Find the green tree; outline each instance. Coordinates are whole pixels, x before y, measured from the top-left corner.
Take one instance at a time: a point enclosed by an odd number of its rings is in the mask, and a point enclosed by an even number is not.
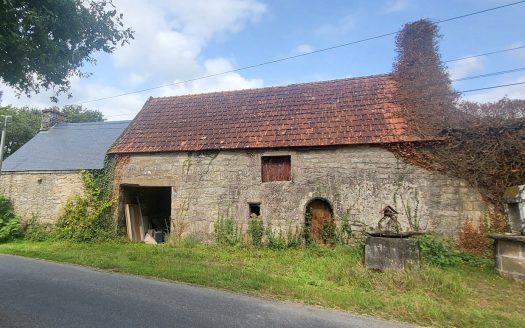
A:
[[[83,108],[81,105],[67,105],[62,108],[62,112],[65,114],[66,122],[71,123],[92,122],[101,121],[105,120],[103,114],[98,110],[92,110]]]
[[[32,138],[39,132],[41,125],[41,112],[39,109],[26,107],[20,108],[8,106],[6,107],[0,107],[0,115],[9,115],[13,117],[8,122],[6,142],[5,157],[6,158],[17,150]],[[65,115],[66,122],[71,123],[75,123],[99,121],[103,121],[104,117],[101,111],[86,109],[81,106],[73,105],[67,105],[62,110]]]
[[[51,98],[56,101],[56,95],[68,91],[70,87],[69,78],[75,75],[82,77],[90,75],[80,70],[84,63],[96,64],[93,54],[98,51],[112,53],[118,45],[123,45],[133,38],[134,31],[124,27],[122,14],[117,13],[111,0],[2,0],[0,4],[0,70],[0,79],[20,93],[28,94],[50,89],[55,90],[55,96]]]
[[[13,117],[8,122],[6,134],[6,146],[4,154],[6,158],[21,147],[24,144],[32,138],[39,131],[41,124],[41,113],[39,109],[25,107],[23,108],[18,108],[9,106],[7,107],[0,107],[0,115],[9,115]],[[1,123],[0,129],[4,127]]]

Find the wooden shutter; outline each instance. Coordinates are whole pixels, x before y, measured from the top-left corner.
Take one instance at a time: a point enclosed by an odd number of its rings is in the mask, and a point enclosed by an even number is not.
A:
[[[291,181],[291,156],[263,156],[261,164],[262,172],[262,182],[281,181]]]

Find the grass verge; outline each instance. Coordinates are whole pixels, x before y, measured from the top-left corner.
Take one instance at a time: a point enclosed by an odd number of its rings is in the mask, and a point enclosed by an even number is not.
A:
[[[255,295],[295,301],[427,326],[446,327],[525,327],[525,284],[499,277],[488,264],[462,265],[446,268],[424,265],[420,271],[394,272],[379,273],[366,270],[362,264],[362,249],[358,246],[349,246],[326,249],[322,248],[278,250],[187,244],[179,247],[155,246],[123,242],[89,243],[17,241],[0,245],[0,253],[25,256],[83,265],[120,272],[215,287]]]

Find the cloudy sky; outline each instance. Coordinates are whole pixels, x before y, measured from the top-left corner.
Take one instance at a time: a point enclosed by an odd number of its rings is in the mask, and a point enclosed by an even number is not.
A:
[[[72,79],[73,99],[61,98],[58,105],[81,104],[87,108],[101,110],[108,120],[132,119],[148,97],[257,87],[385,73],[390,71],[395,57],[393,36],[378,39],[274,64],[185,83],[172,84],[194,78],[218,73],[399,30],[405,23],[422,18],[440,20],[509,3],[515,0],[354,0],[285,0],[154,0],[114,0],[116,8],[124,14],[125,22],[137,32],[135,40],[111,54],[97,53],[98,65],[85,67],[92,75],[88,79]],[[440,24],[442,59],[447,60],[525,45],[525,3],[519,5]],[[448,63],[452,78],[459,78],[525,67],[525,49]],[[514,73],[454,83],[457,90],[465,90],[525,81],[525,69]],[[2,105],[29,106],[41,108],[52,106],[48,92],[18,99],[12,90],[1,84],[3,92]],[[512,98],[525,98],[525,85],[464,94],[467,98],[478,101],[494,101],[506,95]],[[166,87],[105,100],[98,99],[158,86],[172,83]]]

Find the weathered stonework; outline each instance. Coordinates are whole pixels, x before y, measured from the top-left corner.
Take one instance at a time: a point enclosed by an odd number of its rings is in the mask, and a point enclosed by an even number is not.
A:
[[[83,185],[78,171],[66,171],[58,172],[54,171],[52,172],[3,172],[0,176],[0,192],[8,196],[12,202],[16,213],[21,216],[23,220],[29,220],[34,217],[43,223],[55,223],[67,201],[73,195],[83,192]]]
[[[500,274],[514,278],[525,282],[525,236],[505,235],[490,235],[495,241],[494,249],[495,253],[495,265],[496,269]]]
[[[397,270],[408,269],[420,269],[420,255],[419,244],[417,240],[409,238],[392,238],[372,236],[367,236],[365,243],[365,268],[383,271],[391,269]]]
[[[274,226],[283,228],[303,224],[306,204],[315,197],[325,199],[332,205],[336,221],[347,215],[351,221],[358,221],[370,226],[375,226],[380,216],[381,209],[388,204],[400,211],[399,220],[404,228],[408,227],[408,217],[421,221],[421,227],[453,236],[459,232],[465,220],[479,221],[487,207],[478,191],[468,186],[466,182],[407,164],[382,147],[364,146],[348,146],[314,149],[252,150],[223,151],[196,153],[134,154],[129,156],[129,162],[120,167],[117,178],[123,185],[158,186],[172,186],[171,220],[183,220],[189,223],[189,233],[199,238],[209,239],[213,231],[213,224],[220,215],[229,215],[245,225],[249,214],[249,203],[261,203],[261,215]],[[261,159],[262,155],[291,155],[292,169],[292,181],[261,183]]]

